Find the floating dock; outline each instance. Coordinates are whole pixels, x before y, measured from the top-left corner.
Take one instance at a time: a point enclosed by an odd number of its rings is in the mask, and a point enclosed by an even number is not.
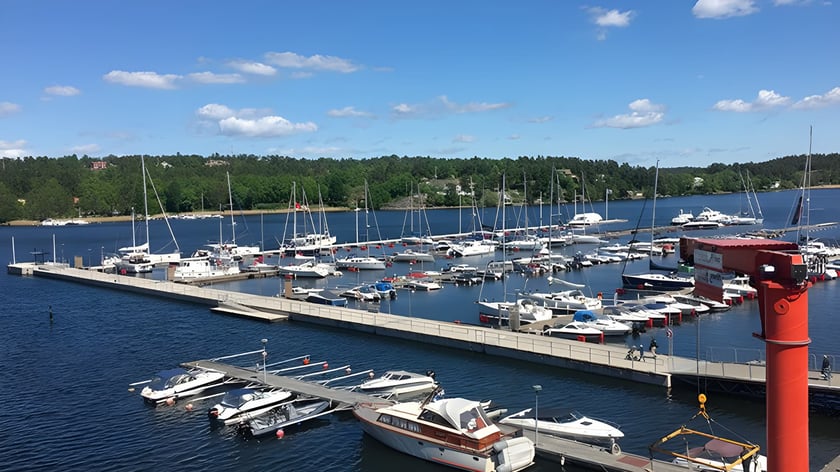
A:
[[[33,265],[21,269],[21,273],[171,299],[201,304],[228,314],[270,322],[285,320],[310,323],[409,340],[580,371],[602,376],[672,388],[675,378],[696,384],[699,376],[705,383],[722,385],[727,391],[760,395],[766,382],[765,365],[711,362],[676,356],[659,355],[655,358],[648,356],[642,361],[626,359],[626,346],[588,343],[526,333],[515,332],[456,322],[446,322],[310,303],[304,301],[234,292],[157,280],[102,273],[50,264]],[[818,371],[810,371],[809,386],[812,402],[828,409],[840,409],[840,381],[822,379]]]

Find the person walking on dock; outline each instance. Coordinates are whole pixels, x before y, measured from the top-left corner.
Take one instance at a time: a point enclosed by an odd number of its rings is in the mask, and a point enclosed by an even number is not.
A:
[[[649,350],[651,353],[653,358],[656,359],[657,357],[657,352],[656,352],[658,345],[655,339],[656,338],[652,338],[649,345]]]
[[[830,380],[832,376],[831,367],[831,363],[828,355],[824,355],[822,361],[821,372],[824,380]]]
[[[643,363],[645,358],[644,353],[644,348],[643,344],[640,343],[638,347],[639,354],[639,358]]]

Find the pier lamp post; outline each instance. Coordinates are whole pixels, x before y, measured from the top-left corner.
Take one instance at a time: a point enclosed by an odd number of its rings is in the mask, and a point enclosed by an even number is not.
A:
[[[263,346],[262,355],[263,359],[264,381],[264,383],[267,383],[267,356],[266,345],[268,341],[266,338],[262,338],[261,342]]]
[[[533,385],[532,388],[535,393],[535,411],[534,415],[535,423],[535,447],[538,443],[538,432],[539,434],[538,425],[538,420],[539,394],[542,389],[542,385]]]

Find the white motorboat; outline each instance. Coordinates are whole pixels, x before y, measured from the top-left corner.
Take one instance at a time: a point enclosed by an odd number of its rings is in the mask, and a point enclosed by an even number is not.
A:
[[[725,224],[719,221],[698,220],[694,220],[681,225],[681,228],[685,230],[702,230],[717,229],[723,227]]]
[[[346,290],[340,293],[340,296],[366,302],[373,302],[381,300],[381,294],[374,289],[367,285],[361,285]]]
[[[731,308],[731,304],[720,302],[703,297],[694,295],[674,295],[674,298],[681,302],[695,305],[704,305],[708,308],[710,312],[720,312],[729,310]]]
[[[225,373],[207,369],[189,369],[177,368],[163,371],[156,374],[140,392],[145,401],[157,404],[197,394],[207,389],[224,384]]]
[[[609,422],[588,417],[573,409],[561,408],[540,408],[536,420],[533,408],[529,408],[503,418],[499,422],[503,424],[508,424],[530,430],[538,429],[540,434],[546,434],[588,443],[610,446],[612,452],[617,454],[620,450],[615,440],[624,437],[624,433],[615,425]]]
[[[278,266],[279,275],[290,275],[294,278],[323,278],[336,273],[334,266],[326,263],[316,262],[313,260],[308,260],[310,261],[295,265]]]
[[[595,310],[602,307],[602,301],[595,297],[587,296],[579,289],[561,291],[546,293],[539,292],[523,293],[523,297],[525,297],[539,302],[552,311],[554,315],[572,314],[579,310]]]
[[[385,372],[382,376],[373,378],[357,386],[356,390],[369,395],[373,395],[388,398],[404,396],[430,391],[436,388],[438,384],[433,371],[428,371],[424,374],[420,374],[401,370],[391,370]]]
[[[383,270],[386,268],[386,264],[384,260],[376,258],[372,256],[352,256],[341,259],[337,259],[334,266],[338,269],[345,269],[353,271],[364,270]]]
[[[575,321],[565,324],[560,324],[543,330],[543,335],[568,339],[588,341],[603,342],[604,338],[604,334],[601,330],[588,326],[586,323]]]
[[[573,321],[581,322],[602,332],[606,336],[624,336],[630,333],[632,329],[631,325],[616,321],[605,316],[598,316],[593,311],[587,310],[579,310],[573,314]]]
[[[682,225],[690,222],[694,220],[694,216],[691,211],[685,212],[680,208],[679,214],[673,218],[672,217],[671,224],[674,225]]]
[[[395,262],[407,262],[411,263],[428,262],[432,263],[435,261],[433,253],[416,251],[412,249],[406,249],[405,251],[394,254],[388,258]]]
[[[724,292],[740,295],[751,299],[757,297],[757,289],[749,284],[750,279],[749,276],[734,276],[732,277],[723,279],[723,288]]]
[[[228,259],[221,259],[205,257],[199,258],[186,258],[181,260],[178,264],[173,273],[173,279],[176,281],[189,281],[207,278],[227,276],[240,274],[241,271],[238,263]]]
[[[553,315],[550,309],[540,305],[536,304],[533,300],[525,298],[520,298],[513,302],[501,302],[479,301],[479,321],[484,324],[498,324],[500,320],[505,326],[509,323],[511,315],[514,311],[518,313],[519,321],[521,325],[550,321]]]
[[[329,410],[330,402],[326,400],[312,399],[301,399],[287,402],[275,407],[263,414],[239,423],[237,432],[246,438],[260,437],[269,434],[277,434],[285,428],[301,424],[306,421],[320,417],[333,411]]]
[[[710,309],[707,305],[701,303],[697,304],[689,303],[679,300],[674,297],[666,296],[655,296],[650,300],[655,303],[664,303],[670,306],[670,307],[679,309],[682,315],[696,316],[709,313]]]
[[[592,212],[583,213],[575,214],[572,219],[568,221],[568,226],[573,227],[583,227],[588,226],[595,225],[603,221],[603,218],[600,214]]]
[[[647,324],[651,326],[664,326],[670,316],[676,316],[680,314],[679,310],[669,308],[666,304],[653,304],[653,307],[648,307],[640,303],[626,302],[618,305],[619,309],[627,310],[631,313],[633,313],[644,316],[648,318]]]
[[[610,306],[602,307],[602,315],[610,319],[623,323],[628,323],[632,326],[642,326],[648,323],[650,317],[646,314],[639,312],[630,310],[622,305],[614,305]]]
[[[525,437],[516,437],[511,433],[504,433],[488,416],[480,402],[459,398],[450,398],[431,400],[431,396],[424,401],[392,404],[360,403],[352,410],[365,432],[386,445],[400,452],[425,460],[457,469],[476,471],[505,471],[516,472],[531,466],[536,451],[533,442]]]
[[[450,247],[447,253],[449,256],[461,257],[490,254],[495,252],[495,244],[484,240],[468,240],[455,243],[450,243]]]
[[[411,279],[403,282],[403,287],[415,291],[430,291],[439,290],[442,288],[441,284],[430,279]]]
[[[219,403],[208,409],[208,416],[211,421],[218,421],[228,425],[236,423],[244,419],[250,419],[268,411],[291,398],[293,394],[289,391],[273,389],[264,390],[252,388],[239,388],[227,392]]]

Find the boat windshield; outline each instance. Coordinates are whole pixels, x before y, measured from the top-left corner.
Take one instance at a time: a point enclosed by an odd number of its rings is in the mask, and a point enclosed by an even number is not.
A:
[[[178,368],[180,369],[172,369],[159,372],[150,380],[149,387],[153,390],[160,390],[167,389],[182,382],[175,380],[182,376],[189,376],[186,370]]]
[[[222,405],[230,407],[240,407],[245,403],[254,399],[257,393],[250,389],[235,389],[225,394],[221,402]]]

